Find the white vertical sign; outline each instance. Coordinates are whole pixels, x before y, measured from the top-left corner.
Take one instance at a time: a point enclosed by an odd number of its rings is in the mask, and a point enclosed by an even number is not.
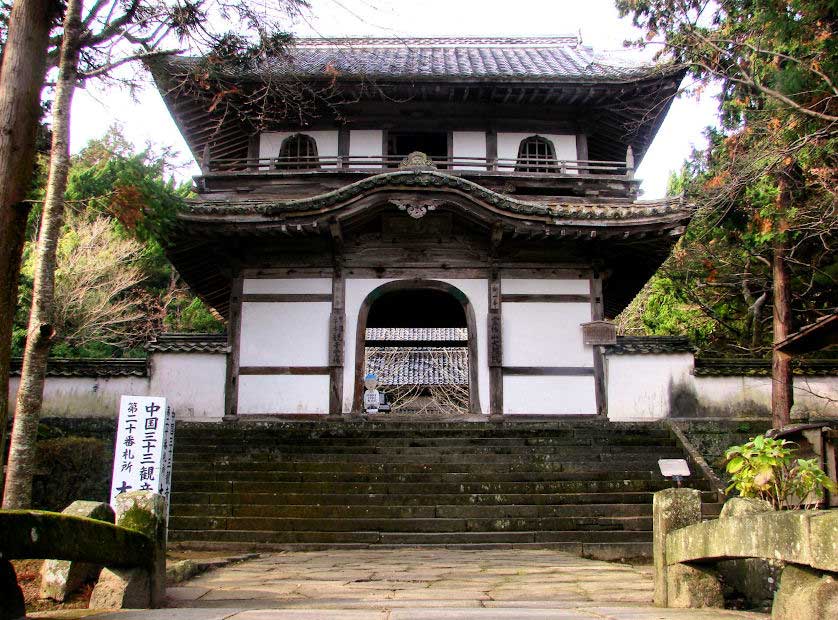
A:
[[[165,450],[167,424],[173,429],[173,421],[169,425],[166,399],[162,397],[134,396],[122,396],[117,430],[111,492],[111,505],[119,494],[129,491],[144,490],[160,493],[164,490],[168,491],[168,481],[171,471],[165,471]],[[172,440],[167,444],[171,450]]]

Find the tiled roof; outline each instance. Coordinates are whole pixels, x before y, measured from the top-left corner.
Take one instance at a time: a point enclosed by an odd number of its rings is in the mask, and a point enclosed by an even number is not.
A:
[[[468,333],[467,328],[368,328],[366,331],[366,340],[385,341],[389,340],[396,341],[456,341],[458,340],[467,341],[468,337]]]
[[[47,364],[46,376],[57,377],[145,377],[148,373],[147,359],[141,358],[111,358],[83,359],[49,358]],[[20,376],[22,364],[22,359],[14,357],[11,361],[10,376]]]
[[[490,79],[506,79],[518,81],[619,81],[653,74],[657,69],[631,51],[596,52],[590,47],[583,45],[574,37],[560,36],[556,37],[520,37],[498,38],[476,37],[441,38],[369,38],[297,39],[286,55],[273,57],[247,73],[264,77],[279,76],[291,74],[312,77],[459,80]],[[196,59],[179,58],[173,61],[188,64]]]
[[[694,348],[686,337],[674,336],[617,336],[617,344],[607,346],[605,352],[612,355],[629,354],[665,354],[694,352]]]
[[[146,345],[146,350],[150,352],[191,353],[229,353],[226,334],[205,334],[165,333],[160,334]]]
[[[699,376],[741,376],[770,377],[772,369],[771,360],[757,359],[699,358],[695,359],[694,375]],[[831,360],[792,360],[793,374],[800,376],[838,376],[838,359]]]
[[[365,373],[376,373],[381,385],[463,385],[468,385],[468,348],[397,347],[398,348],[376,348],[368,349]]]

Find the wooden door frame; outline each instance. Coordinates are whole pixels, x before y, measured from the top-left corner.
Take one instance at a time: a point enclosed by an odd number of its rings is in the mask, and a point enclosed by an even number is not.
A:
[[[406,290],[431,290],[444,292],[450,294],[462,305],[466,319],[468,336],[469,398],[469,414],[481,414],[478,385],[477,329],[474,309],[466,294],[453,285],[440,281],[415,278],[388,282],[376,288],[367,295],[361,305],[356,328],[355,373],[353,403],[352,412],[358,414],[362,410],[366,331],[369,312],[374,302],[387,293]]]

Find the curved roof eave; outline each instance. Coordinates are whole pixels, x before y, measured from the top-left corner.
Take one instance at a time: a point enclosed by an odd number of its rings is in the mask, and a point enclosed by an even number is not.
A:
[[[550,225],[595,226],[646,224],[671,224],[684,221],[689,218],[689,208],[680,197],[652,201],[620,202],[565,200],[557,199],[552,202],[530,202],[497,193],[469,180],[436,171],[403,170],[374,175],[335,190],[315,196],[301,199],[256,199],[200,200],[191,201],[178,216],[180,221],[238,223],[255,225],[300,218],[315,219],[337,217],[357,209],[358,200],[380,194],[383,202],[387,200],[386,194],[398,192],[425,192],[446,195],[454,202],[464,200],[485,212],[487,216],[533,221]]]

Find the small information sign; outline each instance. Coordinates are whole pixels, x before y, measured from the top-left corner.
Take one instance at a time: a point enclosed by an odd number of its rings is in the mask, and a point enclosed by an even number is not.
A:
[[[584,345],[594,345],[598,346],[615,344],[617,335],[616,325],[609,321],[599,320],[601,321],[594,321],[582,324],[583,338]]]
[[[110,501],[113,506],[117,495],[129,491],[146,490],[162,494],[168,499],[171,476],[174,432],[174,415],[167,407],[165,398],[144,396],[122,396],[117,430]]]

